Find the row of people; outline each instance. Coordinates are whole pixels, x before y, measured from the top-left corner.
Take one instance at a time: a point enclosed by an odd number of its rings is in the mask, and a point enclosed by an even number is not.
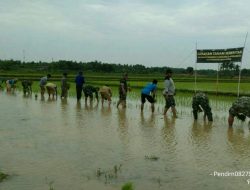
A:
[[[92,86],[93,85],[83,85],[85,84],[85,80],[81,71],[75,78],[76,87],[77,101],[80,101],[82,96],[82,92],[84,93],[85,99],[85,104],[87,104],[88,97],[90,100],[90,102],[92,102],[95,94],[95,98],[99,101],[99,98],[98,93],[100,93],[102,100],[102,105],[104,102],[104,100],[108,100],[110,106],[111,102],[112,92],[111,88],[106,85],[102,86],[101,88]],[[41,96],[44,96],[45,90],[46,89],[50,98],[51,94],[53,98],[58,96],[57,95],[57,85],[53,83],[49,82],[47,82],[51,77],[50,73],[48,75],[42,78],[41,77],[40,84],[41,92]],[[61,98],[67,98],[68,94],[68,89],[69,91],[70,86],[67,79],[67,73],[63,73],[63,76],[61,80]]]
[[[98,93],[100,93],[102,100],[102,104],[103,106],[104,100],[108,100],[110,106],[111,102],[112,92],[111,88],[105,85],[100,88],[89,85],[85,85],[85,79],[82,72],[79,72],[75,79],[76,87],[77,100],[80,101],[82,96],[83,91],[85,98],[85,103],[87,103],[87,99],[93,100],[93,94],[95,94],[95,98],[99,101]],[[166,115],[170,107],[174,117],[177,117],[177,112],[175,106],[176,106],[174,97],[175,93],[175,87],[174,82],[172,78],[172,70],[168,69],[165,74],[164,86],[163,95],[165,99],[164,115]],[[236,117],[243,121],[247,118],[245,117],[250,117],[250,97],[240,97],[234,102],[232,106],[229,110],[228,123],[230,127],[233,125],[234,119]],[[194,94],[192,101],[192,106],[194,119],[197,120],[199,112],[204,112],[204,118],[211,122],[213,121],[213,117],[211,108],[209,104],[209,100],[205,93],[201,92],[198,92]],[[154,79],[151,83],[147,84],[141,91],[141,110],[143,113],[144,105],[147,100],[151,105],[151,111],[154,112],[154,105],[156,101],[156,93],[158,80]],[[39,83],[41,91],[41,96],[45,96],[44,95],[46,89],[50,97],[52,94],[52,97],[57,97],[57,85],[53,83],[47,82],[51,77],[50,73],[46,76],[41,78]],[[120,81],[119,90],[119,99],[117,103],[117,109],[121,103],[123,108],[127,107],[126,106],[126,100],[128,91],[130,90],[127,83],[128,78],[128,74],[126,72]],[[63,76],[61,80],[61,98],[67,98],[70,86],[67,79],[67,73],[63,73]],[[28,93],[32,93],[32,81],[24,80],[22,82],[23,90],[24,94]],[[16,85],[17,79],[6,80],[6,86],[8,92],[12,89],[15,89]]]
[[[231,105],[233,106],[229,109],[228,124],[231,128],[234,122],[234,118],[236,117],[242,121],[245,121],[246,117],[250,117],[250,97],[243,96],[243,97],[236,98],[238,99]],[[203,92],[200,92],[200,91],[195,93],[192,99],[192,109],[194,119],[197,120],[198,118],[198,113],[200,112],[204,112],[204,120],[208,119],[209,123],[213,121],[213,117],[212,112],[207,95]],[[165,103],[164,114],[164,116],[171,107],[173,114],[174,117],[176,117],[175,98],[174,100],[175,91],[175,87],[174,83],[172,79],[172,72],[169,68],[166,72],[166,74],[164,84],[165,89],[164,87],[163,95],[165,99]],[[157,86],[157,80],[153,80],[152,83],[149,84],[142,89],[141,94],[141,111],[143,111],[144,105],[146,98],[151,104],[151,109],[153,113],[154,111],[154,104],[156,101],[155,97]]]

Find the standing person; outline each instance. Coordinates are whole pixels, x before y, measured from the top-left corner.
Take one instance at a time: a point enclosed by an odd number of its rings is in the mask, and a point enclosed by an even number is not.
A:
[[[41,78],[40,81],[41,96],[44,96],[45,91],[45,87],[47,83],[47,79],[48,81],[51,77],[50,73],[49,75],[48,73],[47,76]]]
[[[108,100],[109,104],[110,107],[111,103],[112,91],[110,87],[107,86],[109,85],[105,85],[101,87],[99,91],[101,96],[102,101],[102,105],[103,107],[104,100]]]
[[[83,85],[85,84],[85,80],[83,76],[83,72],[81,70],[76,77],[75,80],[76,86],[77,100],[78,101],[80,101],[82,95]]]
[[[245,121],[246,117],[250,117],[250,97],[249,97],[244,96],[239,98],[231,105],[233,106],[229,109],[229,113],[228,122],[229,127],[232,127],[234,120],[235,115],[239,120]]]
[[[177,117],[175,105],[176,105],[175,102],[174,96],[175,94],[175,88],[174,81],[172,79],[172,71],[171,69],[167,69],[166,72],[165,80],[164,82],[165,88],[163,92],[163,94],[165,98],[166,103],[165,106],[164,110],[164,114],[165,116],[167,112],[170,107],[171,107],[173,114],[174,117]]]
[[[208,120],[208,121],[212,122],[213,120],[213,118],[210,105],[209,104],[209,100],[205,93],[203,92],[197,92],[193,97],[192,101],[192,105],[194,118],[196,121],[198,117],[198,112],[204,111],[204,120],[205,120],[207,116]]]
[[[119,107],[120,103],[122,103],[122,107],[125,108],[126,108],[126,99],[128,88],[127,84],[128,74],[126,73],[122,76],[124,77],[120,80],[119,91],[119,100],[117,104],[117,108]]]
[[[146,103],[146,99],[151,103],[151,107],[152,113],[154,112],[155,108],[154,109],[155,97],[157,86],[157,82],[158,82],[155,78],[152,83],[150,83],[142,89],[141,94],[141,112],[143,112],[144,106],[145,101]]]
[[[67,81],[67,73],[63,73],[63,76],[61,80],[61,98],[67,98],[69,86],[69,83]]]

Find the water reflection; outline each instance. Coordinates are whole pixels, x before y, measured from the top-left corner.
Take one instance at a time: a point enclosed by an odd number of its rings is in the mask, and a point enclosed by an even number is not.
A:
[[[68,100],[66,99],[61,99],[61,108],[63,111],[67,109],[68,105]]]
[[[6,91],[6,94],[9,96],[17,96],[17,95],[16,91]]]
[[[128,120],[126,114],[126,109],[117,109],[118,123],[119,127],[118,128],[118,132],[121,140],[125,146],[128,146],[129,142],[128,131]]]
[[[154,127],[155,125],[155,115],[153,114],[151,114],[146,120],[144,114],[142,111],[140,115],[141,117],[141,125],[147,127]]]
[[[23,94],[22,98],[23,97],[25,99],[32,99],[32,94]]]
[[[191,137],[193,143],[198,145],[202,144],[206,144],[210,141],[212,128],[213,128],[212,123],[213,122],[208,122],[204,120],[203,123],[200,123],[200,121],[194,121],[192,126]]]
[[[162,128],[162,136],[164,140],[165,143],[170,151],[171,152],[175,151],[177,143],[176,136],[176,130],[175,128],[176,118],[174,117],[169,118],[166,116],[163,117],[164,121],[164,126]]]
[[[93,101],[92,103],[91,101],[90,104],[86,104],[85,102],[85,108],[84,106],[85,110],[90,111],[96,110],[95,111],[98,109],[98,103],[94,105]]]
[[[171,128],[175,127],[176,119],[176,117],[171,117],[171,119],[169,118],[165,115],[164,116],[164,121],[165,127],[171,127]]]
[[[41,96],[40,101],[43,102],[45,101],[45,97],[43,96]]]
[[[56,98],[52,96],[53,97],[48,97],[47,102],[53,102],[57,100],[57,98]]]
[[[111,111],[111,107],[110,106],[108,107],[103,107],[102,105],[101,110],[101,115],[104,116],[110,116],[112,112]]]
[[[109,188],[109,184],[105,186],[101,180],[97,181],[95,172],[98,167],[109,169],[115,164],[124,164],[118,178],[110,181],[121,186],[124,181],[131,181],[141,185],[139,189],[185,189],[212,189],[214,185],[223,189],[223,183],[229,182],[229,189],[237,189],[242,181],[237,178],[227,181],[209,176],[209,171],[219,169],[223,171],[230,170],[235,162],[238,168],[242,169],[250,164],[249,160],[250,152],[250,141],[249,132],[245,125],[241,128],[228,128],[225,120],[217,121],[222,118],[216,118],[214,124],[204,122],[200,120],[194,123],[190,114],[177,119],[147,112],[140,115],[139,109],[116,109],[115,104],[110,107],[97,108],[96,104],[85,106],[84,102],[77,102],[69,97],[66,101],[54,101],[39,103],[40,95],[38,101],[32,101],[28,98],[22,98],[20,92],[18,98],[9,96],[0,92],[0,101],[3,109],[0,110],[1,126],[0,141],[2,145],[0,149],[0,160],[7,173],[19,173],[18,178],[14,177],[1,184],[2,189],[14,189],[27,190],[36,189],[37,186],[41,187],[41,179],[48,175],[49,179],[55,179],[56,183],[55,189],[80,189],[86,184],[90,187],[83,189],[102,189],[101,185],[105,188]],[[158,161],[146,160],[145,155],[154,155],[160,158]],[[99,188],[94,188],[96,181],[101,184]],[[82,180],[86,174],[91,180]],[[155,183],[162,183],[163,187],[158,187]],[[247,183],[246,186],[240,189],[247,189]],[[94,183],[89,185],[90,181]]]
[[[63,125],[68,126],[68,125],[71,120],[71,118],[69,116],[69,108],[68,101],[65,97],[65,99],[61,99],[61,109],[62,117]]]
[[[242,156],[248,156],[250,152],[249,148],[250,146],[250,140],[249,131],[245,131],[243,127],[241,128],[235,128],[237,129],[232,128],[228,128],[227,134],[228,144],[230,149],[234,152],[241,155]]]
[[[75,117],[76,115],[76,123],[77,127],[80,127],[81,126],[83,121],[82,116],[82,106],[80,101],[77,101],[76,103],[76,107],[75,108],[76,112]]]
[[[80,101],[77,101],[76,106],[76,111],[79,112],[80,112],[82,108],[81,103]]]
[[[124,129],[128,127],[128,120],[126,116],[126,109],[117,109],[118,119],[119,128],[120,128]]]

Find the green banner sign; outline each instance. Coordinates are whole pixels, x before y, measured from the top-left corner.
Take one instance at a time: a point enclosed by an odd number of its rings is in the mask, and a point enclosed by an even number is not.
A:
[[[241,62],[243,53],[243,47],[238,48],[220,49],[209,49],[197,50],[197,63],[215,63],[234,62]]]

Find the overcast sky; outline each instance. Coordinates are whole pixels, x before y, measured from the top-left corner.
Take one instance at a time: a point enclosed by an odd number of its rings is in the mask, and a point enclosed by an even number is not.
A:
[[[147,66],[160,66],[181,67],[194,66],[196,60],[195,55],[196,41],[198,49],[228,48],[239,47],[243,47],[245,37],[250,28],[250,0],[39,0],[0,0],[0,59],[16,59],[23,60],[24,53],[26,61],[40,61],[62,60],[91,61],[95,60],[112,63],[131,64],[141,64]],[[250,37],[249,35],[243,57],[243,68],[250,68],[250,49],[249,47]],[[208,67],[212,67],[217,68],[217,64],[199,64],[197,68]]]

